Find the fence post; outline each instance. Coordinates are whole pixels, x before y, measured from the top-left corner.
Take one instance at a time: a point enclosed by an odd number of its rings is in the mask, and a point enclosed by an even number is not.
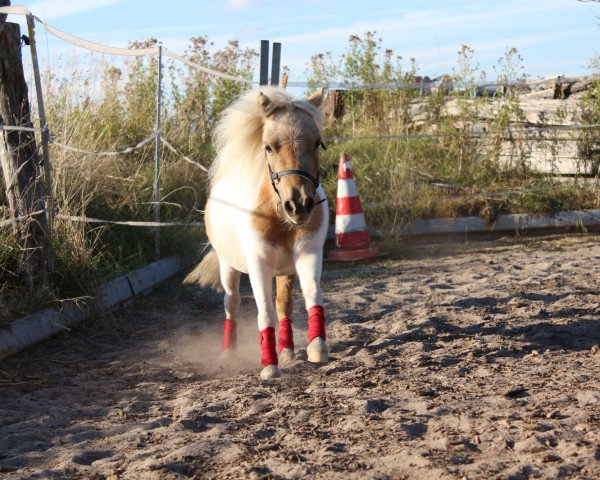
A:
[[[273,42],[273,52],[271,74],[271,85],[277,86],[279,85],[280,73],[281,51],[281,43],[277,42]]]
[[[268,85],[268,76],[269,54],[269,40],[261,40],[260,61],[260,70],[259,85],[263,86],[264,85]]]
[[[154,186],[155,214],[155,222],[160,224],[161,214],[161,193],[160,180],[161,158],[161,118],[162,96],[162,44],[158,45],[158,74],[156,100],[156,127],[155,131],[156,135],[155,142],[155,173]],[[156,260],[160,260],[160,228],[157,224],[155,228],[155,254]]]
[[[0,162],[6,186],[6,193],[12,218],[25,217],[15,223],[13,229],[20,249],[19,274],[26,287],[32,290],[49,285],[53,259],[45,212],[43,191],[38,164],[38,157],[34,133],[30,131],[0,131]],[[11,126],[32,127],[30,107],[22,63],[20,26],[13,23],[6,23],[0,34],[0,123]]]
[[[7,17],[7,14],[0,14],[0,33],[1,33],[5,22]],[[0,7],[4,7],[12,5],[11,4],[10,0],[0,0]]]
[[[27,21],[34,76],[38,109],[40,127],[42,130],[40,139],[42,146],[44,173],[46,215],[47,219],[49,237],[52,239],[53,235],[53,225],[54,205],[52,191],[52,186],[51,169],[49,151],[49,134],[46,117],[37,53],[35,35],[35,27],[33,15],[27,15]]]

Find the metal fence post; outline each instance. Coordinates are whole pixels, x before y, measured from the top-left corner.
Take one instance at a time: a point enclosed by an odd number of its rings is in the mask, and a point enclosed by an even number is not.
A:
[[[269,40],[261,40],[260,61],[260,70],[259,85],[263,86],[264,85],[268,85],[268,77],[269,55]]]
[[[27,21],[32,62],[36,92],[40,127],[42,129],[41,138],[44,172],[46,218],[47,218],[48,231],[47,233],[50,240],[53,236],[53,227],[54,205],[52,190],[52,183],[49,150],[49,132],[46,118],[40,74],[37,53],[35,35],[35,25],[33,15],[27,15]]]
[[[161,158],[160,154],[161,142],[161,124],[162,88],[162,45],[159,43],[158,50],[158,74],[156,100],[156,127],[155,132],[156,136],[155,141],[155,173],[154,186],[155,214],[155,221],[158,225],[161,219],[160,210],[161,195],[160,188],[160,178]],[[155,228],[155,254],[156,260],[160,260],[160,228],[157,224]]]
[[[273,52],[271,74],[271,85],[275,86],[279,86],[280,73],[281,51],[281,43],[277,42],[273,42]]]

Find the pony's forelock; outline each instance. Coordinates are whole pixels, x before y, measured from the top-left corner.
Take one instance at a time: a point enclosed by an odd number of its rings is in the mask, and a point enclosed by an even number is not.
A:
[[[252,181],[257,182],[264,168],[262,161],[262,135],[263,123],[261,107],[258,102],[258,95],[260,91],[269,98],[273,106],[271,110],[295,108],[302,110],[311,116],[321,131],[323,124],[323,116],[320,110],[311,103],[304,100],[296,100],[286,91],[277,87],[264,87],[259,90],[252,90],[244,94],[224,111],[213,132],[213,141],[217,154],[209,172],[211,185],[227,173],[239,175],[241,174]]]

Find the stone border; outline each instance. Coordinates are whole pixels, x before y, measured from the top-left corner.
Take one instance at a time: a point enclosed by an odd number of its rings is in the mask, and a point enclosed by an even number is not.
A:
[[[464,217],[453,219],[439,219],[421,220],[396,229],[393,233],[402,236],[436,235],[453,234],[472,234],[507,232],[520,233],[537,230],[562,230],[571,228],[600,226],[600,210],[580,210],[582,211],[559,212],[552,214],[535,215],[531,214],[517,214],[501,215],[493,222],[489,222],[478,217]]]
[[[487,234],[504,232],[509,233],[524,233],[539,230],[562,230],[573,228],[595,227],[600,226],[600,210],[582,210],[580,211],[560,212],[553,214],[513,214],[501,215],[493,222],[489,222],[479,217],[468,217],[429,219],[412,222],[386,233],[401,237],[412,237],[457,234]],[[381,238],[385,235],[380,230],[368,228],[369,233],[372,238]],[[326,239],[335,240],[335,225],[330,225]]]
[[[59,308],[49,308],[16,320],[6,329],[0,329],[0,361],[22,350],[51,336],[66,330],[72,325],[80,322],[92,313],[107,310],[150,290],[182,270],[185,264],[182,258],[178,256],[171,256],[150,264],[104,284],[99,293],[94,309],[74,302],[68,302]]]

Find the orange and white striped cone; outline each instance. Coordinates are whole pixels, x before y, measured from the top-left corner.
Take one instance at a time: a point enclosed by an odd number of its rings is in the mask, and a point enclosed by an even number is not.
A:
[[[380,252],[377,247],[372,246],[372,242],[368,233],[364,214],[353,175],[352,168],[347,152],[343,152],[340,157],[338,172],[338,182],[336,208],[335,235],[336,249],[330,252],[328,256],[329,260],[344,261],[352,261],[366,259],[378,256]]]

